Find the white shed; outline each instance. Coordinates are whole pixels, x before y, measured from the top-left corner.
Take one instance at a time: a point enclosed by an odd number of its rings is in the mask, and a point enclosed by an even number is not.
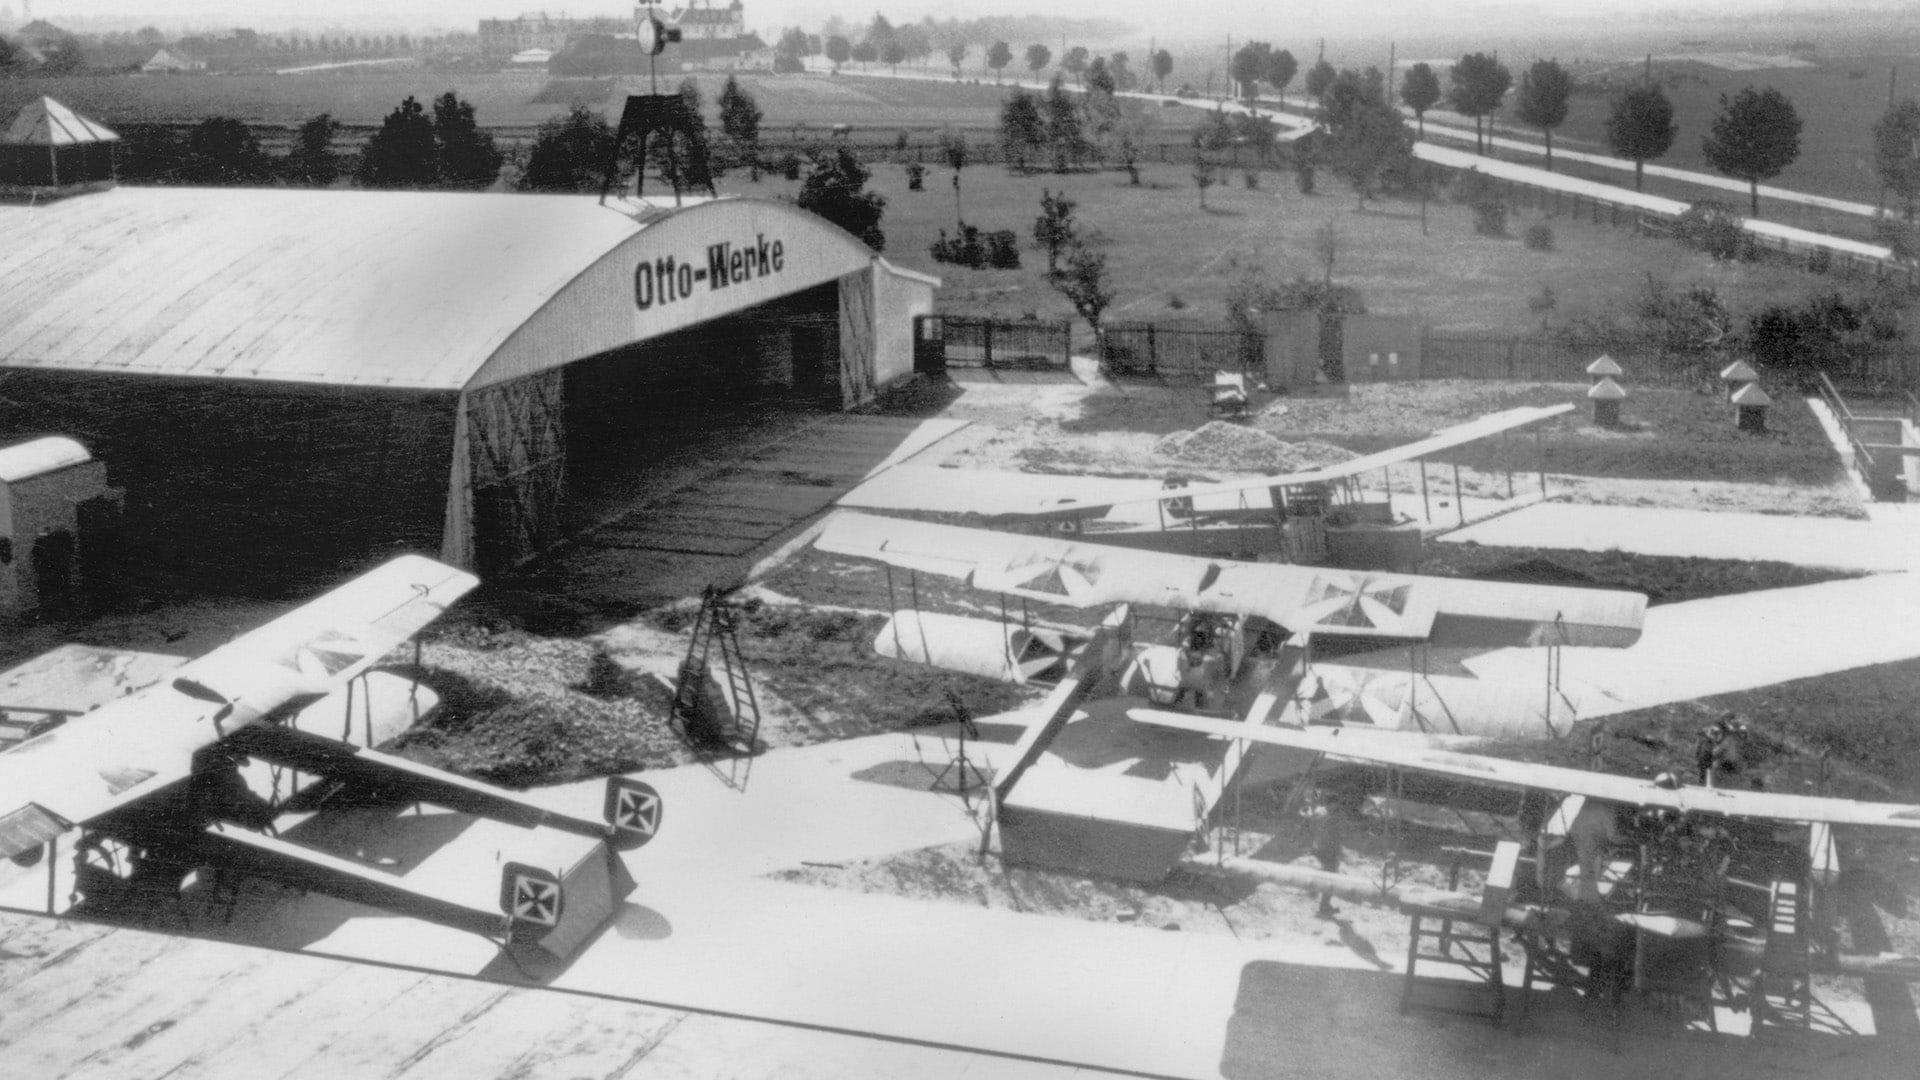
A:
[[[59,436],[47,436],[0,448],[0,617],[63,608],[74,599],[83,577],[85,524],[100,530],[117,514],[119,493],[108,487],[105,468],[77,440]]]

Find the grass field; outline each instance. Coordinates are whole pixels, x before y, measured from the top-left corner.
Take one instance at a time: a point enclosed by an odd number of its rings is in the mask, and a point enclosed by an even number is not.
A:
[[[941,306],[953,313],[1070,317],[1072,306],[1047,284],[1045,254],[1030,238],[1044,188],[1064,191],[1076,201],[1082,231],[1103,239],[1117,296],[1109,319],[1225,318],[1223,299],[1232,284],[1252,270],[1277,282],[1320,272],[1313,241],[1315,231],[1331,222],[1343,240],[1333,278],[1360,291],[1372,312],[1421,315],[1436,328],[1525,333],[1541,325],[1527,301],[1549,286],[1559,300],[1550,318],[1626,312],[1652,274],[1678,287],[1709,284],[1740,315],[1773,300],[1793,301],[1846,285],[1833,279],[1770,263],[1720,264],[1666,241],[1580,220],[1520,211],[1510,219],[1509,239],[1476,235],[1468,209],[1443,200],[1430,202],[1424,235],[1418,202],[1372,202],[1362,211],[1338,182],[1322,173],[1317,195],[1301,195],[1290,171],[1258,172],[1259,190],[1246,189],[1242,169],[1208,192],[1204,211],[1188,166],[1150,162],[1142,168],[1143,186],[1130,187],[1123,172],[1019,175],[997,165],[968,167],[961,176],[961,207],[968,222],[983,229],[1013,229],[1024,245],[1022,269],[974,270],[934,262],[928,250],[942,229],[955,231],[956,208],[950,169],[929,165],[924,192],[909,191],[904,165],[876,164],[870,186],[889,200],[883,222],[889,260],[942,277]],[[756,185],[736,173],[723,179],[722,190],[751,195],[791,196],[798,185],[770,177]],[[1547,221],[1555,233],[1555,251],[1531,251],[1516,238],[1534,221]]]

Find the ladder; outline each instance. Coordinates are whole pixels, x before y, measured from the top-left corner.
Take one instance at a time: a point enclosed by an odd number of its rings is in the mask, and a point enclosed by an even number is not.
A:
[[[703,591],[701,607],[693,625],[688,652],[679,669],[670,714],[670,724],[686,738],[709,748],[732,748],[751,755],[756,746],[760,712],[738,639],[737,613],[719,588],[710,585]],[[718,645],[727,703],[707,701],[706,689],[714,645]],[[724,706],[730,706],[731,721]]]
[[[1812,998],[1803,894],[1800,882],[1780,879],[1771,888],[1761,964],[1755,976],[1752,991],[1754,1033],[1805,1034],[1812,1026]]]

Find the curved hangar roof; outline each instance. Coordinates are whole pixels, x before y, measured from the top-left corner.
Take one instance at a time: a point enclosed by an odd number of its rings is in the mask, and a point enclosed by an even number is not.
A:
[[[122,187],[40,206],[0,206],[0,366],[439,390],[472,389],[640,340],[868,268],[877,256],[848,234],[788,204],[752,199],[692,200],[683,210],[648,209],[586,196]]]

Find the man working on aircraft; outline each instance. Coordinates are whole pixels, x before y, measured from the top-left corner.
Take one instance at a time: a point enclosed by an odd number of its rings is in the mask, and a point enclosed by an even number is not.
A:
[[[1702,730],[1696,741],[1695,760],[1699,783],[1706,786],[1719,786],[1723,782],[1744,768],[1744,745],[1748,731],[1747,726],[1730,712]]]

